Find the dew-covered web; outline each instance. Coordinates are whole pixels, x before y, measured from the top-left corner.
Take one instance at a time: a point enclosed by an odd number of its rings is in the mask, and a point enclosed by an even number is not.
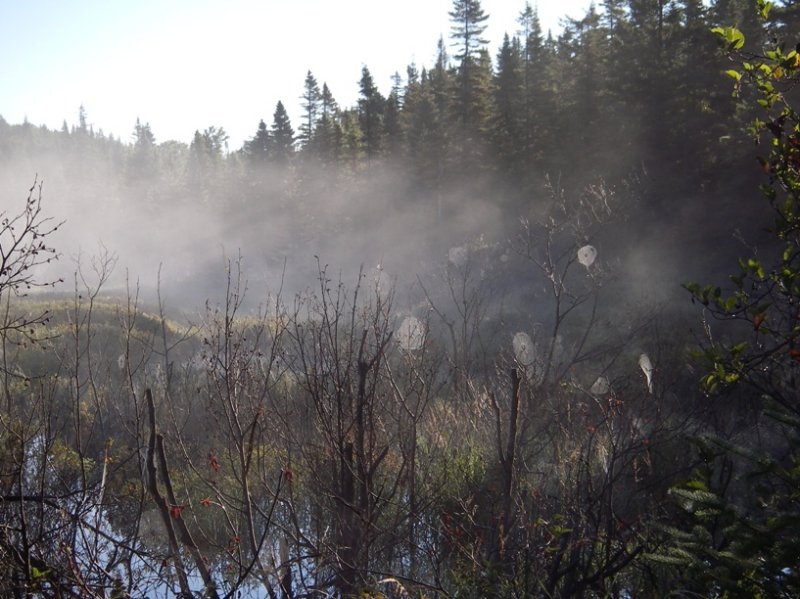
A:
[[[654,369],[651,361],[649,357],[646,353],[642,353],[639,358],[638,362],[640,367],[644,374],[647,382],[648,392],[652,394],[653,390],[653,381],[652,381]]]
[[[407,316],[401,322],[395,334],[395,336],[401,348],[406,351],[415,351],[421,349],[423,345],[425,336],[425,328],[423,322],[414,316]]]
[[[468,250],[466,246],[458,246],[454,247],[451,247],[448,252],[448,261],[456,267],[461,269],[467,263],[468,255]]]
[[[597,256],[597,251],[595,247],[591,245],[587,245],[580,247],[577,253],[577,259],[582,265],[588,269],[594,262]]]
[[[512,345],[515,357],[518,363],[525,367],[529,367],[534,363],[536,351],[531,338],[526,332],[517,332],[512,339]]]

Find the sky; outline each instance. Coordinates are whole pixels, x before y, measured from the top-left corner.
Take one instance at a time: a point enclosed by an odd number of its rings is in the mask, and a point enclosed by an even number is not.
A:
[[[75,125],[82,104],[92,127],[130,142],[136,119],[149,123],[158,142],[173,139],[189,143],[195,130],[222,126],[230,136],[229,150],[236,150],[255,133],[260,118],[270,124],[276,103],[283,101],[297,130],[305,75],[310,69],[321,86],[325,81],[340,105],[351,106],[356,102],[362,66],[367,66],[382,93],[389,94],[393,72],[405,75],[406,66],[414,62],[419,68],[433,64],[440,35],[449,44],[451,0],[135,0],[0,0],[0,115],[11,124],[27,121],[59,129],[64,121]],[[495,57],[504,33],[515,34],[525,0],[483,0],[482,5],[489,17],[486,35],[491,53]],[[557,34],[563,17],[581,18],[589,7],[590,0],[539,0],[538,9],[543,28]]]

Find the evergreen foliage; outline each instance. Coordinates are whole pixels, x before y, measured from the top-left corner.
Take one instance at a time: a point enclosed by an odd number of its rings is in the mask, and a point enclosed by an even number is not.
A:
[[[302,147],[308,146],[313,137],[316,126],[320,104],[322,100],[320,90],[317,82],[311,71],[308,70],[304,84],[304,91],[301,97],[304,114],[303,121],[299,129],[299,134],[298,138],[301,142]]]
[[[800,115],[795,91],[800,77],[800,46],[776,35],[763,44],[749,40],[740,28],[729,26],[714,29],[738,64],[726,74],[735,81],[735,95],[744,102],[757,104],[761,109],[749,129],[765,150],[758,160],[769,180],[760,187],[774,215],[772,251],[739,259],[740,271],[730,277],[733,288],[726,292],[716,286],[686,285],[696,300],[707,306],[716,319],[737,325],[720,337],[709,335],[701,355],[709,369],[702,382],[708,394],[727,393],[736,385],[749,386],[758,396],[752,429],[735,441],[708,434],[697,441],[702,462],[696,477],[673,491],[687,515],[685,530],[672,531],[670,548],[656,558],[687,568],[688,575],[682,579],[690,591],[728,597],[794,597],[800,593],[800,494],[800,408],[796,372],[800,363],[798,313],[800,297]],[[763,19],[768,18],[774,5],[760,0],[757,5]]]
[[[287,163],[294,153],[295,134],[293,129],[287,112],[281,101],[278,101],[273,115],[273,119],[270,131],[270,152],[273,160],[279,165],[283,165]]]

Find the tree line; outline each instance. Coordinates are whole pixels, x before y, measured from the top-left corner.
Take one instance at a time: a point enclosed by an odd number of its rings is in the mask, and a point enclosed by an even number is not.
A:
[[[453,2],[449,40],[440,39],[434,65],[409,65],[403,74],[396,73],[389,93],[382,93],[366,65],[362,69],[356,106],[339,106],[331,90],[309,71],[302,86],[300,123],[292,125],[283,102],[278,102],[271,117],[261,121],[241,148],[229,152],[225,130],[217,125],[197,130],[188,144],[171,141],[161,144],[147,123],[136,122],[130,144],[94,133],[82,108],[79,125],[56,132],[30,132],[30,125],[2,125],[9,154],[19,153],[21,142],[51,146],[69,143],[62,138],[80,136],[95,138],[91,152],[111,161],[133,181],[181,180],[202,198],[206,187],[213,187],[213,196],[225,195],[224,171],[235,171],[237,176],[270,166],[291,171],[301,182],[322,166],[344,177],[364,176],[388,164],[402,171],[405,189],[432,193],[466,178],[502,183],[511,208],[518,212],[532,191],[540,188],[544,175],[567,171],[577,189],[599,176],[615,180],[642,166],[655,177],[678,178],[690,187],[700,184],[735,151],[721,150],[717,141],[737,124],[744,128],[746,115],[733,116],[734,102],[720,74],[726,66],[708,29],[723,23],[736,23],[749,37],[762,35],[749,1],[603,1],[577,20],[568,20],[558,36],[543,32],[535,9],[528,3],[521,8],[516,31],[506,35],[500,48],[492,51],[483,37],[488,17],[477,0]],[[797,16],[789,3],[772,14],[790,30]]]

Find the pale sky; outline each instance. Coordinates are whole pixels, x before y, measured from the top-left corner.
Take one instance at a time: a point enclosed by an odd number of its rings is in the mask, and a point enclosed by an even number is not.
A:
[[[21,123],[26,117],[32,124],[60,128],[63,120],[77,124],[79,105],[84,104],[91,125],[129,141],[137,117],[150,124],[158,142],[173,139],[189,143],[194,130],[222,125],[230,136],[230,150],[234,150],[255,133],[260,118],[270,124],[276,101],[283,101],[297,130],[305,74],[310,68],[321,86],[326,81],[339,105],[350,106],[356,102],[362,65],[368,66],[381,92],[388,95],[395,70],[404,76],[407,64],[414,62],[420,67],[432,65],[440,35],[449,44],[451,0],[104,0],[0,0],[0,114],[10,123]],[[482,5],[489,17],[487,33],[490,52],[495,57],[504,33],[515,34],[524,0],[483,0]],[[585,13],[591,0],[539,0],[538,9],[544,31],[559,32],[562,17],[581,18]]]

